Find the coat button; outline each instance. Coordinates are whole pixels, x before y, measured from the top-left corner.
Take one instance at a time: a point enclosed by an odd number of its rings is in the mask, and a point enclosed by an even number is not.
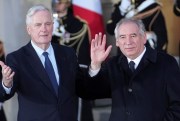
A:
[[[128,92],[132,92],[133,91],[132,88],[128,88]]]
[[[128,111],[126,111],[126,113],[128,116],[132,114]]]

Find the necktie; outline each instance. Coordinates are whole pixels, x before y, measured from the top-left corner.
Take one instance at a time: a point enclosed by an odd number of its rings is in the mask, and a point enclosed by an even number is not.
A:
[[[129,67],[133,73],[135,70],[135,66],[134,68],[135,64],[133,61],[130,61],[129,63]]]
[[[43,52],[43,56],[45,57],[45,69],[50,79],[54,89],[56,93],[57,96],[58,94],[58,87],[57,80],[56,79],[54,70],[51,62],[48,56],[48,53],[47,52]]]

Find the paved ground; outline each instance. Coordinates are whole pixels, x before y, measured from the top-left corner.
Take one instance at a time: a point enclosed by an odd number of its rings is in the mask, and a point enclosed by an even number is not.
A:
[[[111,109],[111,100],[109,99],[103,99],[101,100],[97,100],[95,101],[95,105],[93,109],[94,121],[108,121],[110,115]]]
[[[102,100],[96,100],[94,104],[96,106],[93,106],[93,109],[94,121],[108,121],[110,113],[111,105],[111,100],[109,99],[106,99]],[[8,121],[16,121],[17,117],[18,104],[17,101],[17,97],[15,94],[15,98],[14,96],[11,100],[5,102],[7,103],[4,104],[4,108],[5,110],[7,115]]]
[[[110,113],[110,106],[108,107],[95,108],[93,109],[94,121],[108,121]]]

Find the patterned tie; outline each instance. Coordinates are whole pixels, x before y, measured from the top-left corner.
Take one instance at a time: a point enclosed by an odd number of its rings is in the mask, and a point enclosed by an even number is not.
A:
[[[129,63],[129,67],[133,73],[135,70],[135,66],[134,68],[135,64],[133,61],[130,61]]]
[[[43,56],[45,57],[45,69],[50,79],[52,84],[57,96],[58,96],[58,86],[57,79],[56,79],[54,70],[51,62],[48,56],[48,53],[47,52],[43,52]]]

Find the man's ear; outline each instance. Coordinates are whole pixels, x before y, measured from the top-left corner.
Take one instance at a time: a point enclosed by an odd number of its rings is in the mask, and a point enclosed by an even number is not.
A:
[[[30,27],[27,25],[26,29],[28,34],[30,35]]]
[[[147,40],[147,35],[145,33],[144,35],[143,38],[144,36],[143,41],[144,39],[144,44],[146,44]]]
[[[118,40],[116,40],[116,46],[119,47]]]

